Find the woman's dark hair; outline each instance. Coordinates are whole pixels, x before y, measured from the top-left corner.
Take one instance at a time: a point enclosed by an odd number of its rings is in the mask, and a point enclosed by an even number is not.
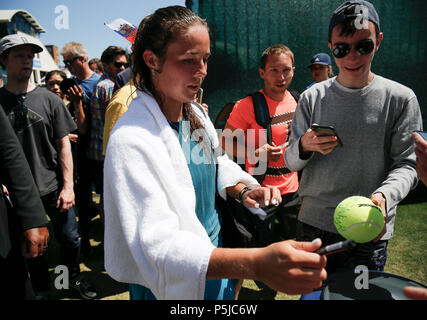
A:
[[[107,64],[113,62],[115,57],[119,55],[122,56],[122,55],[126,55],[126,51],[123,48],[115,46],[109,46],[102,53],[100,61],[105,63]]]
[[[45,81],[46,85],[48,81],[54,74],[57,74],[63,78],[63,80],[67,79],[67,75],[61,70],[54,70],[49,72],[48,72],[45,77]]]
[[[133,45],[132,58],[133,63],[132,67],[133,79],[138,89],[149,93],[154,97],[160,106],[162,106],[162,98],[160,93],[155,90],[152,80],[152,72],[143,59],[143,54],[146,50],[150,50],[162,61],[165,57],[169,45],[187,32],[190,27],[196,24],[204,25],[208,29],[207,22],[187,8],[180,6],[168,6],[170,7],[161,8],[155,11],[152,15],[148,16],[142,20],[138,28],[137,34]],[[192,133],[195,130],[203,127],[198,118],[194,113],[190,105],[184,103],[183,114],[184,118],[190,122],[190,129]]]

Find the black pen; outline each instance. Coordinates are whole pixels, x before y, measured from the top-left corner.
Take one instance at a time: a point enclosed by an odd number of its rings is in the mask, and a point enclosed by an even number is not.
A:
[[[328,255],[344,251],[353,248],[357,245],[354,241],[350,240],[344,240],[346,241],[341,241],[321,248],[316,251],[315,252],[322,255]]]

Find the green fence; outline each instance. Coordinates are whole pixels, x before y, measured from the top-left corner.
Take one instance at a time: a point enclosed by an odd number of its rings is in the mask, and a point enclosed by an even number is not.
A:
[[[295,53],[296,69],[291,89],[303,91],[312,80],[310,71],[307,67],[312,56],[319,52],[329,53],[327,38],[329,20],[332,13],[343,1],[338,0],[187,0],[187,6],[208,21],[211,33],[211,47],[212,55],[208,67],[208,75],[203,86],[205,90],[204,97],[210,108],[210,115],[213,120],[222,107],[228,102],[240,99],[248,93],[262,88],[263,83],[258,74],[259,58],[265,48],[276,43],[284,43]],[[427,18],[427,0],[373,0],[380,17],[380,22],[384,38],[379,51],[375,56],[372,68],[373,72],[401,83],[413,89],[420,103],[424,120],[424,127],[427,127],[427,47]],[[339,71],[334,64],[334,72]]]

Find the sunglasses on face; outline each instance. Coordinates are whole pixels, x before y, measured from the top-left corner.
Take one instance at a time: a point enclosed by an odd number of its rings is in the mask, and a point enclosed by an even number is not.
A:
[[[70,60],[64,60],[63,62],[66,67],[67,67],[71,66],[73,62],[80,58],[80,56],[76,56],[78,57],[75,57]]]
[[[374,41],[371,39],[365,39],[358,42],[354,45],[354,47],[355,51],[363,55],[364,55],[368,54],[372,52],[375,46]],[[339,43],[335,44],[332,50],[332,54],[337,58],[340,59],[345,57],[351,50],[351,45],[347,43]]]
[[[119,68],[120,69],[123,65],[126,69],[129,65],[128,63],[115,61],[114,63],[113,61],[113,65],[117,68]]]

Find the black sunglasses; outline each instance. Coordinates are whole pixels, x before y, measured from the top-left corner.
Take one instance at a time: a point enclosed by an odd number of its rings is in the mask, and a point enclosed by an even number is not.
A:
[[[364,55],[368,54],[372,52],[375,46],[375,45],[372,39],[363,39],[365,40],[361,40],[354,45],[354,49],[361,54]],[[337,58],[340,59],[346,56],[351,50],[351,45],[347,43],[339,43],[335,44],[332,50],[332,54]]]
[[[129,63],[114,61],[113,63],[116,68],[121,68],[123,65],[126,69],[129,65]]]
[[[66,67],[72,66],[70,65],[76,60],[80,58],[80,56],[76,56],[78,57],[75,57],[70,60],[64,60],[63,62]]]

